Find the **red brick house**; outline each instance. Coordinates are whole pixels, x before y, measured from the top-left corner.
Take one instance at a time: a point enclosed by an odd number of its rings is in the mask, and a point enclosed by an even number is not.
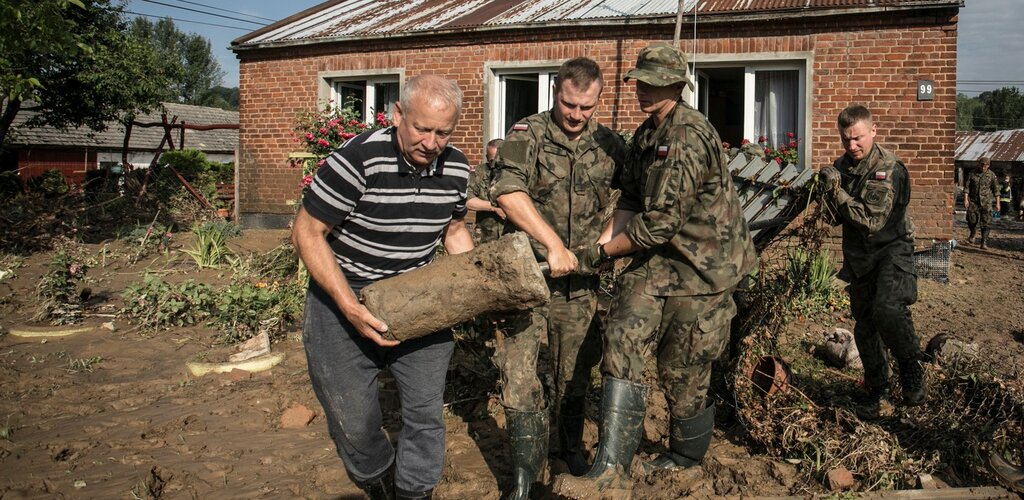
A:
[[[549,108],[551,76],[561,62],[576,56],[588,56],[602,64],[607,84],[597,117],[611,129],[632,131],[644,119],[635,100],[633,84],[620,80],[644,45],[674,38],[677,1],[662,0],[330,0],[233,41],[232,47],[240,61],[240,210],[247,223],[286,220],[295,208],[287,202],[299,197],[299,173],[287,165],[287,155],[294,147],[290,134],[296,112],[315,109],[320,102],[352,96],[363,100],[367,112],[381,110],[396,96],[401,82],[419,73],[436,72],[458,80],[466,95],[462,118],[453,140],[474,162],[481,160],[484,142],[502,135],[517,118]],[[800,138],[801,162],[819,169],[842,153],[834,124],[840,110],[853,101],[867,104],[877,116],[879,143],[896,151],[908,165],[915,188],[911,209],[921,241],[951,239],[957,21],[961,0],[685,0],[680,47],[690,56],[698,87],[683,97],[707,114],[727,143],[765,136],[777,146],[790,131]]]

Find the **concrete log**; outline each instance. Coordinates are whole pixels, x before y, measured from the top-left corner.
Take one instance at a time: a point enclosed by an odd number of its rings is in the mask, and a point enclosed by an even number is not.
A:
[[[426,266],[369,285],[361,291],[361,299],[370,312],[387,324],[389,328],[385,338],[402,341],[419,337],[454,326],[482,314],[525,310],[546,303],[550,294],[540,267],[534,256],[527,236],[522,232],[507,235],[462,254],[445,256]]]

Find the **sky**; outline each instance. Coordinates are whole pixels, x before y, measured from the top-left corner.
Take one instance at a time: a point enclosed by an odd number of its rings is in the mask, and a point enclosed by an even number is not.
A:
[[[984,91],[1010,86],[1024,89],[1024,0],[965,0],[965,5],[960,11],[958,26],[958,50],[957,91],[974,98]],[[320,3],[320,0],[249,0],[242,2],[218,0],[127,0],[125,11],[151,16],[172,18],[180,30],[199,34],[210,39],[214,53],[225,73],[223,86],[234,87],[238,85],[238,60],[228,48],[232,40],[272,22],[284,18]]]

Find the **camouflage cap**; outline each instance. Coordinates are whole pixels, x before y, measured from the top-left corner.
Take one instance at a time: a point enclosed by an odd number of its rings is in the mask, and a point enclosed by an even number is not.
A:
[[[668,44],[659,42],[642,49],[639,53],[635,69],[630,70],[624,77],[624,81],[634,78],[657,87],[663,87],[684,82],[692,89],[694,85],[688,76],[688,66],[686,57],[682,52]]]
[[[984,156],[980,158],[979,162],[980,164],[989,165],[991,161],[989,157],[985,156]]]

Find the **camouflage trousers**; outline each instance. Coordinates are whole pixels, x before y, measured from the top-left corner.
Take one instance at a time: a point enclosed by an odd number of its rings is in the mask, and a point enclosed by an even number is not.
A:
[[[672,418],[683,419],[695,416],[703,410],[710,381],[713,362],[725,352],[729,338],[730,322],[737,312],[731,290],[712,295],[690,296],[654,296],[644,293],[646,269],[640,268],[620,276],[617,293],[610,306],[606,331],[603,338],[604,354],[602,369],[605,375],[641,383],[646,362],[653,356],[656,360],[659,381],[668,401]]]
[[[969,228],[973,229],[978,226],[984,231],[988,229],[992,218],[992,200],[988,200],[978,203],[974,203],[973,200],[967,210],[966,218]],[[986,209],[981,209],[984,207],[989,207]]]
[[[590,373],[600,359],[600,330],[591,327],[597,307],[597,297],[592,293],[572,299],[562,296],[553,296],[548,304],[517,315],[505,324],[505,337],[496,350],[494,360],[501,377],[503,406],[520,411],[538,411],[545,408],[544,392],[539,375],[538,358],[543,337],[547,335],[552,364],[551,370],[554,379],[552,401],[556,408],[566,407],[567,402],[582,403],[590,384]]]
[[[882,260],[870,274],[853,278],[847,289],[850,297],[852,314],[855,320],[854,337],[865,372],[865,385],[870,388],[888,386],[890,369],[886,351],[887,347],[897,359],[919,359],[921,353],[909,306],[917,300],[917,286],[912,259],[904,257],[895,262],[891,256]]]
[[[474,232],[476,237],[474,242],[478,244],[486,243],[498,239],[502,234],[504,227],[504,220],[490,212],[477,212]]]

